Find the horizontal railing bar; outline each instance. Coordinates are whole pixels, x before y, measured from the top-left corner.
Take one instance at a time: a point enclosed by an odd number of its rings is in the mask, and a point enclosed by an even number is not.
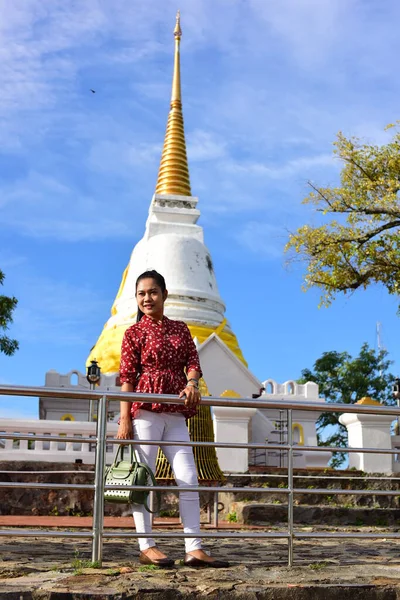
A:
[[[62,537],[85,538],[92,538],[93,536],[92,531],[88,532],[82,531],[66,531],[40,530],[14,529],[12,530],[0,530],[0,536],[21,537]]]
[[[60,435],[39,435],[10,433],[6,434],[0,433],[0,439],[9,439],[35,441],[63,442],[84,443],[97,444],[96,438],[84,438]],[[217,447],[230,448],[253,449],[257,449],[280,450],[285,451],[289,449],[288,445],[250,444],[241,443],[223,442],[182,441],[178,441],[180,446],[195,447]],[[137,445],[176,446],[177,441],[151,440],[146,440],[145,445],[142,440],[122,440],[111,437],[107,438],[106,444],[109,445]]]
[[[213,532],[201,530],[199,536],[202,538],[255,538],[274,538],[289,539],[289,533],[271,532],[259,532],[255,533],[240,531],[242,532],[221,532],[217,531]],[[175,532],[161,532],[153,529],[152,533],[158,538],[189,538],[193,537],[193,533]],[[104,538],[136,538],[143,537],[143,533],[127,532],[117,531],[119,532],[105,532],[103,535]]]
[[[316,479],[339,480],[360,480],[368,482],[369,481],[382,481],[386,480],[393,481],[400,481],[400,478],[396,477],[389,477],[359,476],[350,477],[344,476],[336,476],[326,475],[320,474],[322,475],[294,475],[293,478],[302,479]],[[256,478],[258,477],[263,478],[287,478],[287,473],[278,474],[274,474],[236,473],[224,473],[224,477],[239,477]]]
[[[289,490],[285,488],[256,488],[246,487],[240,488],[216,486],[199,486],[193,487],[181,486],[127,486],[123,485],[124,490],[148,491],[181,492],[194,492],[199,491],[239,493],[240,492],[271,493],[279,493],[288,494]],[[44,489],[48,488],[64,490],[69,489],[94,490],[94,484],[72,484],[50,483],[24,482],[0,482],[0,488],[15,488],[38,489]],[[121,486],[115,485],[105,485],[105,490],[121,490]]]
[[[6,439],[36,441],[62,442],[85,443],[96,443],[96,437],[78,437],[62,435],[46,435],[36,434],[10,433],[6,433],[0,432],[0,439]],[[111,438],[110,441],[114,439],[115,438]],[[107,444],[109,443],[107,439]],[[93,435],[95,436],[95,432]]]
[[[96,471],[92,470],[59,470],[61,471],[56,470],[28,471],[14,471],[0,470],[0,475],[9,474],[15,475],[17,474],[22,475],[26,474],[27,475],[37,475],[60,474],[79,474],[77,475],[87,474],[94,475]],[[0,456],[1,459],[1,453]]]
[[[276,493],[287,495],[292,491],[288,488],[270,488],[248,487],[200,486],[193,487],[181,486],[123,486],[124,490],[171,492],[214,492],[237,493],[245,492],[258,494],[263,493],[269,494]],[[317,488],[313,489],[305,488],[294,488],[292,493],[299,494],[338,495],[369,495],[392,496],[400,496],[400,490],[389,490],[333,489]],[[88,484],[72,484],[50,483],[24,482],[0,482],[0,488],[11,488],[44,489],[49,488],[62,490],[67,489],[94,490],[94,485]],[[105,490],[120,490],[122,486],[114,485],[105,485]]]
[[[240,493],[244,492],[253,493],[276,493],[288,495],[291,491],[290,488],[268,488],[246,487],[224,487],[200,486],[196,487],[176,486],[124,486],[123,490],[131,490],[144,491],[148,490],[157,491],[179,492],[208,491],[232,493]],[[314,489],[302,488],[294,488],[292,493],[299,494],[305,494],[332,495],[363,495],[400,496],[400,490],[358,490],[330,489],[318,488]],[[121,489],[121,486],[115,485],[105,485],[105,490],[110,490]]]
[[[0,536],[23,537],[64,537],[87,538],[92,538],[92,532],[63,531],[14,529],[16,530],[0,530]],[[288,539],[289,533],[271,532],[217,532],[201,531],[199,535],[203,538],[269,538]],[[143,533],[115,531],[116,532],[103,532],[103,538],[136,538],[143,537]],[[175,532],[161,532],[153,530],[157,538],[188,538],[193,537],[193,533],[184,533],[183,531]]]
[[[362,453],[385,454],[400,454],[400,449],[392,449],[370,448],[343,447],[323,446],[296,446],[295,449],[301,449],[301,451],[311,451],[309,452],[318,451],[331,452],[348,453]]]
[[[382,481],[386,480],[391,481],[400,481],[400,478],[396,477],[374,477],[369,475],[364,477],[360,476],[349,477],[343,476],[326,476],[327,479],[332,480],[354,480],[367,481],[365,482],[372,481]],[[323,476],[304,476],[298,475],[294,478],[320,479],[325,477]]]
[[[362,539],[400,539],[400,533],[392,533],[388,532],[384,533],[340,532],[298,532],[294,531],[294,537],[297,539]],[[80,531],[29,530],[25,529],[15,529],[11,530],[0,530],[0,537],[53,537],[92,538],[92,532]],[[282,532],[223,532],[217,531],[213,532],[205,531],[201,531],[199,535],[203,538],[227,538],[252,539],[263,538],[288,539],[290,534]],[[103,534],[103,538],[136,538],[143,537],[143,533],[115,531],[108,531]],[[181,532],[161,532],[153,529],[153,532],[157,538],[188,538],[193,537],[193,534]]]
[[[305,539],[309,538],[320,539],[325,539],[329,538],[334,539],[342,538],[343,539],[361,538],[368,539],[400,539],[400,533],[376,533],[348,532],[318,532],[312,533],[304,532],[294,532],[294,537],[298,539]]]
[[[49,488],[63,490],[73,489],[84,490],[94,490],[94,484],[78,484],[70,483],[72,484],[50,483],[26,482],[0,482],[0,488],[13,488],[36,489],[45,489]]]
[[[266,493],[278,493],[289,494],[290,490],[287,488],[262,488],[242,487],[234,488],[236,487],[210,486],[196,486],[191,487],[185,486],[132,486],[124,485],[123,490],[132,490],[143,491],[150,490],[155,491],[180,492],[193,492],[197,491],[208,492],[215,492],[238,493],[245,492]],[[105,485],[104,490],[120,490],[122,486],[114,485]]]
[[[196,487],[176,486],[123,486],[123,490],[131,490],[144,491],[148,490],[157,491],[179,492],[208,491],[232,493],[239,493],[243,492],[256,493],[278,493],[287,495],[292,491],[288,488],[269,488],[247,487],[217,487],[200,486]],[[332,495],[363,495],[400,496],[400,490],[358,490],[332,489],[318,488],[314,489],[302,488],[294,488],[292,493],[299,494],[305,494]],[[121,489],[121,486],[115,485],[105,485],[105,490],[112,490]]]
[[[314,489],[302,488],[294,488],[293,491],[296,494],[307,494],[330,495],[368,495],[391,496],[400,496],[400,490],[382,490],[360,489],[332,489],[318,488]]]
[[[400,481],[400,478],[394,477],[357,477],[335,476],[325,476],[294,475],[293,479],[319,479],[326,478],[330,480],[352,480],[368,482],[371,481],[388,481],[395,482]],[[95,475],[95,470],[54,470],[50,471],[46,470],[38,471],[28,471],[24,470],[20,471],[8,470],[0,470],[0,475],[8,474],[17,475],[22,475],[65,474],[77,474],[81,475],[84,474]],[[287,478],[286,474],[279,475],[273,474],[252,474],[230,473],[224,473],[224,476],[253,478],[254,477],[283,478]],[[327,488],[328,492],[333,490]],[[229,490],[228,486],[226,489]]]
[[[330,412],[400,416],[400,407],[394,406],[384,406],[353,404],[335,404],[319,402],[310,402],[294,400],[289,396],[282,396],[282,400],[263,400],[261,396],[257,399],[233,398],[225,398],[209,396],[202,398],[202,404],[208,406],[220,406],[294,410],[295,411]],[[124,393],[102,390],[98,391],[72,388],[52,388],[41,386],[18,386],[0,385],[0,395],[52,397],[59,398],[68,398],[80,400],[97,400],[106,395],[108,400],[151,403],[184,404],[185,400],[174,395],[152,394],[146,394],[135,392]]]
[[[336,476],[326,476],[294,475],[293,479],[312,479],[347,480],[345,481],[352,480],[368,482],[371,481],[389,481],[393,482],[400,481],[400,478],[396,477],[364,477],[360,476],[356,477]],[[0,470],[0,475],[5,474],[29,474],[34,475],[41,474],[89,474],[94,475],[96,471],[88,469],[90,470],[53,470],[31,471],[23,470],[19,471],[13,470]],[[231,473],[224,473],[224,477],[237,477],[256,478],[260,477],[267,478],[287,478],[287,474],[284,473],[280,475],[274,474],[253,474]]]
[[[291,447],[288,445],[280,445],[249,443],[217,442],[187,441],[179,441],[179,446],[190,447],[215,447],[249,449],[262,449],[287,451]],[[158,446],[162,445],[169,446],[176,446],[178,441],[150,440],[123,440],[114,438],[109,440],[107,438],[107,443],[128,445],[154,445]]]
[[[222,447],[231,448],[256,449],[277,450],[286,451],[290,449],[290,445],[256,444],[250,443],[246,444],[215,442],[197,442],[190,441],[186,442],[179,442],[179,445],[186,446]],[[363,452],[367,453],[390,454],[400,454],[400,449],[359,448],[322,446],[293,446],[294,450],[317,451],[335,452],[336,451],[345,453],[350,452],[360,453]],[[133,445],[176,445],[176,441],[172,441],[130,440],[123,440],[113,439],[106,443]]]
[[[188,441],[179,441],[179,445],[190,447],[215,447],[232,448],[255,449],[275,450],[286,451],[291,447],[288,445],[246,443],[214,442]],[[96,444],[96,438],[84,438],[60,435],[58,436],[50,435],[39,435],[10,433],[6,434],[0,433],[0,438],[21,440],[59,442],[87,443]],[[294,446],[295,450],[308,451],[312,452],[314,451],[337,452],[345,453],[349,452],[356,453],[389,454],[400,454],[400,449],[363,448],[349,447],[317,446]],[[106,443],[112,445],[121,444],[128,445],[155,445],[176,446],[177,441],[151,440],[145,440],[145,444],[143,440],[121,440],[110,436]]]

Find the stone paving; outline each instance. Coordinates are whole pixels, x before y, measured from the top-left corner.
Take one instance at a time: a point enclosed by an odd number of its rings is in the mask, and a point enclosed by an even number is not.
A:
[[[142,567],[137,563],[138,551],[135,539],[107,539],[104,544],[104,558],[102,569],[89,568],[91,555],[90,540],[43,537],[26,538],[14,537],[0,537],[0,598],[10,600],[110,599],[115,600],[141,599],[152,600],[186,599],[261,600],[322,600],[359,598],[365,600],[389,600],[400,599],[400,540],[352,539],[296,540],[294,551],[294,568],[287,568],[287,540],[226,539],[222,540],[205,540],[205,546],[213,556],[231,561],[230,569],[190,569],[179,564],[183,554],[183,540],[160,540],[159,545],[177,562],[174,569],[165,570]],[[362,532],[385,532],[378,528],[363,528]],[[324,529],[307,527],[299,530],[309,532]],[[344,528],[347,533],[357,528]],[[278,530],[270,527],[268,531]]]

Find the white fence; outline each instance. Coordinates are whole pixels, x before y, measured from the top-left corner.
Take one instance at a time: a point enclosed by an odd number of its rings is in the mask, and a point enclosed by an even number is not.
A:
[[[20,420],[1,418],[0,423],[0,461],[32,461],[74,463],[77,459],[86,464],[95,464],[95,443],[79,442],[80,438],[96,437],[96,422],[79,422],[40,420]],[[62,435],[76,437],[77,442],[62,442],[33,440],[23,440],[1,439],[1,433],[29,434],[42,436],[47,435]],[[110,438],[115,437],[118,427],[117,423],[107,423],[107,434]],[[106,461],[108,465],[112,462],[113,454],[113,444],[107,444]]]
[[[78,460],[85,464],[95,464],[95,443],[79,442],[80,438],[96,438],[96,423],[91,422],[48,420],[20,420],[0,418],[0,461],[26,461],[72,463]],[[29,434],[41,436],[48,435],[63,435],[76,438],[77,442],[62,442],[33,440],[22,440],[2,439],[1,433]],[[400,473],[400,436],[393,435],[389,437],[392,449],[399,449],[399,454],[391,454],[392,473]],[[107,437],[114,438],[118,428],[117,423],[107,422]],[[113,457],[113,444],[107,444],[106,463],[111,464]],[[224,465],[224,470],[230,471],[230,466]],[[362,464],[356,467],[362,469]],[[358,455],[353,455],[356,460]],[[236,411],[241,412],[239,407]],[[247,467],[241,470],[246,471]]]

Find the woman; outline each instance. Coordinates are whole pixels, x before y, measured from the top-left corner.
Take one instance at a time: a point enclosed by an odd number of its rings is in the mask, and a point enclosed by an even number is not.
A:
[[[128,439],[178,441],[176,446],[160,446],[170,463],[178,486],[199,486],[192,448],[179,446],[179,441],[190,441],[185,420],[195,415],[201,399],[198,384],[202,374],[197,351],[188,328],[185,323],[168,319],[164,314],[164,304],[168,295],[164,278],[157,271],[146,271],[136,280],[136,298],[138,306],[137,323],[127,329],[122,342],[120,376],[123,392],[137,392],[159,394],[175,394],[185,399],[184,404],[121,402],[121,415],[117,439]],[[185,538],[186,553],[184,564],[190,566],[228,567],[228,563],[213,559],[203,551],[198,536],[200,528],[199,492],[182,492],[179,496],[180,514],[185,533],[193,534],[193,538]],[[142,505],[133,505],[133,514],[137,532],[147,534],[139,540],[141,564],[152,564],[166,567],[175,562],[158,549],[153,539],[147,536],[151,531],[150,515]],[[157,451],[157,445],[137,445],[140,460],[155,470]]]

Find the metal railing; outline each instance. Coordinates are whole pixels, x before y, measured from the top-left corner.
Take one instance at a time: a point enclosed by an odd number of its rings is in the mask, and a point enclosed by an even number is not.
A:
[[[238,493],[244,491],[267,494],[277,493],[286,495],[288,516],[287,531],[275,532],[260,531],[254,532],[243,531],[237,532],[200,532],[203,538],[264,538],[286,539],[288,543],[288,567],[293,565],[294,540],[330,538],[400,539],[400,533],[324,532],[312,532],[296,531],[294,527],[293,511],[295,494],[310,494],[310,489],[294,488],[293,455],[297,446],[293,444],[293,411],[328,412],[339,412],[400,417],[400,408],[392,406],[346,405],[295,401],[288,396],[280,401],[268,400],[206,397],[202,399],[203,405],[287,410],[287,444],[250,444],[214,442],[178,442],[183,446],[198,446],[249,449],[275,449],[288,452],[287,488],[227,487],[187,487],[169,486],[168,491],[182,492],[199,491]],[[92,538],[92,561],[102,564],[103,538],[142,538],[144,533],[115,531],[104,533],[104,489],[117,489],[117,486],[105,486],[104,478],[106,443],[120,444],[121,440],[107,438],[107,413],[109,400],[183,404],[184,400],[171,395],[99,392],[62,388],[53,389],[44,387],[0,386],[0,395],[61,398],[98,401],[98,414],[96,438],[79,438],[79,442],[91,442],[96,444],[95,484],[73,484],[22,482],[0,482],[0,488],[13,488],[38,489],[49,488],[63,490],[67,489],[90,490],[94,491],[93,523],[91,532],[81,531],[24,530],[0,530],[0,536],[15,536]],[[346,448],[311,446],[300,446],[303,452],[323,451],[330,452],[361,452],[377,454],[399,454],[399,449],[357,448]],[[399,496],[398,490],[320,489],[312,488],[312,494],[373,495]],[[76,437],[62,436],[1,433],[1,438],[61,442],[76,442]],[[181,532],[156,532],[158,538],[186,538],[194,535]],[[165,491],[165,486],[126,486],[126,489]],[[146,440],[146,445],[176,445],[177,441]],[[123,440],[128,445],[141,444],[141,440]]]

